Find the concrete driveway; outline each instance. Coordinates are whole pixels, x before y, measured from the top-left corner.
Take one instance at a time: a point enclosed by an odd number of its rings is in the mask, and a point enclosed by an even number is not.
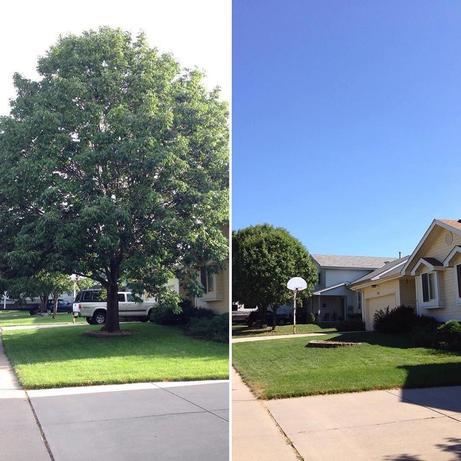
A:
[[[365,461],[379,460],[416,461],[461,460],[461,386],[450,387],[377,391],[273,400],[264,403],[277,423],[303,458],[310,461],[331,460],[346,460]]]
[[[28,391],[30,400],[42,429],[51,453],[56,461],[69,461],[78,459],[115,461],[156,459],[168,461],[179,460],[228,459],[228,381],[216,383],[210,382],[176,383],[153,383],[113,386],[95,386],[84,388],[57,389]]]

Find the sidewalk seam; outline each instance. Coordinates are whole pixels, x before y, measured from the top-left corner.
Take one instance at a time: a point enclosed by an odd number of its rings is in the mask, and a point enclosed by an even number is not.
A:
[[[55,461],[54,457],[44,432],[28,394],[26,390],[23,389],[17,376],[15,369],[11,365],[9,358],[5,351],[4,353],[5,357],[10,369],[14,376],[18,385],[23,392],[27,399],[29,405],[31,409],[33,416],[38,428],[42,439],[49,456],[50,456],[51,461]],[[3,352],[5,350],[3,339],[3,335],[1,333],[2,329],[0,327],[0,340]]]
[[[43,441],[45,445],[47,451],[50,457],[50,461],[55,461],[55,459],[50,446],[47,439],[44,431],[36,413],[30,398],[27,391],[24,391],[27,398],[27,400],[31,409],[35,420],[40,432]]]
[[[283,437],[286,444],[290,446],[294,452],[295,456],[297,457],[299,461],[305,461],[304,459],[295,446],[291,440],[279,424],[268,408],[263,401],[257,398],[254,394],[251,389],[246,383],[240,374],[235,367],[233,367],[234,371],[240,378],[242,382],[247,388],[254,397],[254,401],[258,403],[267,413],[274,423],[276,427]],[[244,401],[250,401],[249,399]]]
[[[283,436],[287,444],[292,448],[295,453],[296,457],[301,461],[304,461],[304,459],[300,453],[296,448],[293,442],[292,441],[285,432],[267,407],[263,402],[259,401],[262,406],[267,412],[279,431]]]
[[[221,416],[217,414],[213,413],[213,411],[205,408],[192,401],[191,401],[184,397],[168,390],[165,388],[160,388],[159,386],[159,389],[163,390],[197,407],[204,411],[213,415],[221,419],[227,423],[229,422],[228,420]],[[214,410],[217,411],[219,410]]]

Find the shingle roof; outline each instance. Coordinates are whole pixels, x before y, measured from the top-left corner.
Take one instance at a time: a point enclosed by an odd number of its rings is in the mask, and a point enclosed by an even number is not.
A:
[[[410,256],[405,256],[403,257],[392,261],[377,269],[354,281],[351,285],[355,285],[369,281],[373,280],[380,280],[389,278],[399,274],[402,271],[404,263],[405,264]]]
[[[394,260],[396,258],[390,257],[382,257],[360,256],[325,255],[312,254],[312,258],[322,267],[354,268],[359,269],[376,269],[383,266],[386,263]]]

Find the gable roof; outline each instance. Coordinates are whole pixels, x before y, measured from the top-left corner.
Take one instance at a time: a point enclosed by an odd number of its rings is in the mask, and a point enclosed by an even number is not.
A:
[[[403,269],[402,272],[406,272],[409,266],[414,259],[420,249],[434,228],[438,226],[451,231],[457,234],[461,235],[461,220],[443,219],[434,219],[429,227],[410,256]]]
[[[436,221],[438,221],[447,225],[448,226],[453,227],[453,228],[458,230],[461,231],[461,220],[454,220],[440,219]]]
[[[395,259],[392,257],[382,257],[360,256],[330,255],[320,255],[316,254],[311,257],[322,267],[336,268],[361,269],[374,270]]]
[[[403,266],[408,260],[409,256],[405,256],[399,259],[396,259],[375,270],[371,272],[351,283],[351,286],[357,286],[365,283],[384,280],[400,276],[402,272]]]

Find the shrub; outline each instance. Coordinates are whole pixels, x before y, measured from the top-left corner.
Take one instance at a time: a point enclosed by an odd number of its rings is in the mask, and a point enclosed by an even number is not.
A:
[[[184,300],[179,304],[180,310],[174,311],[170,309],[165,309],[160,305],[155,308],[154,309],[151,316],[151,321],[163,325],[185,325],[189,323],[192,318],[199,318],[210,317],[214,315],[213,311],[207,309],[194,307],[190,300]]]
[[[440,346],[452,350],[461,350],[461,323],[455,320],[451,320],[439,326],[437,330],[436,338]]]
[[[433,322],[427,323],[422,322],[414,327],[411,333],[412,343],[417,347],[428,347],[430,348],[437,347],[437,341],[436,337],[437,331],[437,322]]]
[[[228,343],[229,339],[229,315],[227,314],[215,315],[211,317],[207,316],[199,318],[192,318],[186,329],[186,333],[194,337],[220,342]]]
[[[412,329],[418,322],[416,313],[413,307],[400,306],[395,308],[382,310],[377,311],[374,316],[374,329],[379,332],[386,333],[402,333],[411,331]]]

